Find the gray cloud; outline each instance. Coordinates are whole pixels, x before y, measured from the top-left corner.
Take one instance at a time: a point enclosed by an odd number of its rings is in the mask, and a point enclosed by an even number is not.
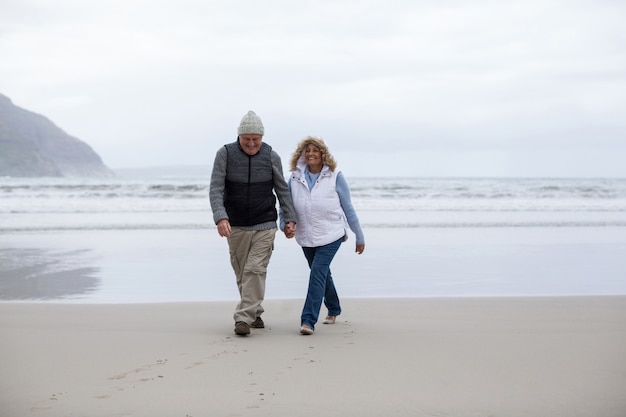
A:
[[[421,1],[385,2],[381,1],[293,2],[118,1],[88,2],[61,0],[56,2],[4,0],[0,17],[0,90],[20,106],[43,113],[72,134],[90,143],[111,167],[211,163],[216,147],[233,139],[239,119],[248,109],[254,109],[266,123],[266,139],[286,157],[301,137],[312,133],[326,138],[345,161],[345,166],[361,174],[367,164],[385,163],[381,170],[387,174],[446,175],[626,175],[626,167],[613,156],[626,154],[626,81],[626,36],[621,28],[626,4],[609,1],[454,1],[443,4]]]

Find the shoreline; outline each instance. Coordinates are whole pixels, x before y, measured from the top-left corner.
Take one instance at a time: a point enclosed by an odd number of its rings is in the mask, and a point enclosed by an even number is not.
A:
[[[477,300],[482,299],[486,300],[495,299],[550,299],[603,298],[617,298],[626,297],[626,294],[616,293],[594,293],[582,294],[573,293],[569,294],[478,294],[456,295],[435,295],[361,296],[340,296],[341,300],[365,301],[370,300],[374,302],[379,301],[404,300]],[[182,305],[191,304],[236,304],[239,300],[234,298],[226,299],[175,300],[119,301],[102,301],[87,299],[58,299],[0,299],[0,305],[24,304],[29,305],[64,305],[87,306],[110,306],[171,305],[178,304]],[[264,302],[299,302],[301,298],[289,297],[266,297]],[[306,292],[301,299],[303,303]]]
[[[0,302],[0,349],[5,377],[0,384],[0,410],[9,415],[57,416],[61,415],[122,416],[299,416],[330,415],[444,416],[572,417],[622,417],[626,409],[626,361],[626,296],[575,296],[341,298],[344,312],[333,326],[318,324],[314,336],[299,336],[299,315],[303,299],[269,299],[264,302],[266,329],[254,329],[249,337],[233,335],[233,301],[101,304],[38,302]]]

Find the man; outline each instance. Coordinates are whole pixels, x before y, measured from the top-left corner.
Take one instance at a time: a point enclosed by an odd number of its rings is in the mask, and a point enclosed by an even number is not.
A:
[[[227,237],[231,264],[235,273],[240,299],[234,314],[235,326],[235,334],[244,336],[250,333],[250,328],[264,328],[264,323],[261,316],[264,311],[262,304],[264,298],[267,267],[272,253],[277,224],[276,195],[285,219],[285,235],[289,238],[294,237],[296,216],[288,187],[285,181],[280,156],[267,144],[262,142],[264,129],[261,119],[253,111],[249,111],[241,120],[236,141],[225,145],[217,151],[213,167],[210,186],[210,201],[214,219],[219,236]]]

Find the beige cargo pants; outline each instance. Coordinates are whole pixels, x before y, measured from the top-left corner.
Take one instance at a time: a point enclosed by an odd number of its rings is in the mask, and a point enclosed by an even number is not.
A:
[[[264,311],[262,304],[264,298],[267,267],[273,251],[276,228],[268,230],[251,231],[243,230],[238,227],[233,227],[228,241],[231,264],[236,276],[236,281],[240,296],[240,301],[237,305],[234,315],[235,322],[243,321],[250,325],[256,318],[261,316]]]

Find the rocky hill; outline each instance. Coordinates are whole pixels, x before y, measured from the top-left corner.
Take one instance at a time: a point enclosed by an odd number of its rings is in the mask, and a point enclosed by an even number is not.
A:
[[[84,142],[67,134],[46,117],[15,106],[8,97],[0,94],[0,176],[25,177],[39,177],[43,176],[66,177],[109,177],[114,176],[113,171],[106,167],[97,153],[88,145]]]

